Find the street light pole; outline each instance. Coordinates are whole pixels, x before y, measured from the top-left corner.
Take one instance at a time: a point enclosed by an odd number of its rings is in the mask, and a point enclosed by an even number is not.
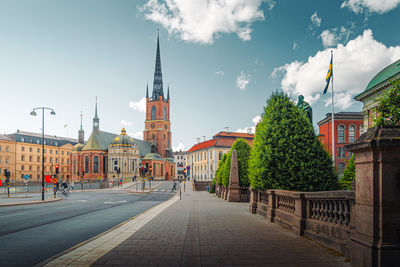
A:
[[[42,194],[42,201],[44,201],[44,113],[45,109],[50,110],[51,110],[51,115],[55,115],[56,114],[52,108],[42,107],[37,107],[39,108],[34,108],[30,114],[30,115],[35,116],[38,114],[34,111],[40,109],[42,110],[42,184],[41,188]]]

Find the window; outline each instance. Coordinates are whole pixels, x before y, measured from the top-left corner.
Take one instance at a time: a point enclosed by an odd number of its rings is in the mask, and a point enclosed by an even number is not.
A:
[[[53,158],[50,158],[50,163],[54,162],[53,161]]]
[[[85,173],[89,173],[89,158],[87,155],[85,158]]]
[[[68,157],[70,154],[70,152],[67,152]]]
[[[344,125],[339,125],[338,128],[338,142],[340,143],[344,143],[345,138],[344,137],[345,128]]]
[[[25,149],[23,145],[21,148],[21,151],[25,151]]]
[[[6,157],[6,162],[4,163],[8,164],[9,163],[9,159],[7,158]]]
[[[6,152],[9,152],[9,148],[10,147],[6,146]]]
[[[32,166],[29,166],[29,170],[32,171]]]
[[[33,152],[33,148],[31,146],[29,149],[29,152]]]
[[[153,106],[151,112],[151,120],[156,120],[156,110],[155,106]]]
[[[21,179],[25,178],[24,177],[24,174],[21,174]]]
[[[114,167],[114,172],[117,172],[118,166],[118,160],[114,160],[114,165],[113,169]]]
[[[210,151],[210,161],[212,158],[212,151]]]
[[[346,157],[346,151],[344,147],[338,147],[338,157]]]
[[[37,166],[37,171],[40,171],[40,166]]]
[[[25,159],[24,155],[21,155],[21,161],[24,161]]]
[[[37,157],[37,162],[40,162],[40,156]]]
[[[163,110],[163,119],[166,120],[167,120],[167,114],[166,107],[164,107]]]
[[[0,157],[0,162],[1,164],[2,160]],[[0,173],[1,173],[1,172],[0,171]]]
[[[40,153],[40,148],[37,148],[37,153]]]
[[[99,160],[98,156],[94,156],[93,159],[93,173],[98,173],[99,169],[98,170],[99,164]]]
[[[29,156],[29,161],[32,162],[33,158],[32,156]]]
[[[58,162],[58,158],[55,158],[56,162],[57,164]]]
[[[1,152],[2,148],[0,145],[0,150]]]
[[[40,140],[36,140],[36,143],[39,144],[40,144]]]
[[[59,145],[57,144],[59,143],[55,142],[55,146]]]
[[[344,172],[345,167],[344,163],[339,163],[338,166],[338,172],[339,176],[342,176]]]
[[[356,127],[354,125],[350,125],[349,130],[349,142],[351,143],[355,141],[355,137]]]
[[[61,163],[63,164],[64,163],[64,159],[61,159]]]
[[[61,155],[64,155],[64,151],[60,152],[63,154]]]
[[[24,165],[21,165],[21,170],[24,170]]]
[[[50,154],[53,154],[53,150],[51,148],[50,150]]]
[[[24,142],[26,140],[23,138],[21,138],[21,142]]]
[[[58,155],[58,150],[55,150],[55,154]]]
[[[220,151],[219,153],[218,160],[221,160],[223,155],[223,152]]]
[[[69,159],[67,159],[67,164],[69,164]]]

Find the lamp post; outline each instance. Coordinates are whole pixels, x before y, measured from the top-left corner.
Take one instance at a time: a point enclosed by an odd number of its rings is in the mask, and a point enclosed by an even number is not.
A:
[[[56,114],[54,110],[52,108],[42,107],[37,107],[39,108],[34,108],[30,114],[30,115],[35,116],[38,114],[34,111],[40,109],[42,110],[42,185],[41,189],[42,193],[42,201],[44,201],[44,113],[45,109],[50,110],[51,110],[50,114],[53,115],[55,115]]]

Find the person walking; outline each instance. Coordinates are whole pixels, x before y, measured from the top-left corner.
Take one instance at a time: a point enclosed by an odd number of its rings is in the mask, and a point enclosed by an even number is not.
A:
[[[171,192],[175,191],[176,189],[176,182],[174,179],[172,190],[171,188]]]

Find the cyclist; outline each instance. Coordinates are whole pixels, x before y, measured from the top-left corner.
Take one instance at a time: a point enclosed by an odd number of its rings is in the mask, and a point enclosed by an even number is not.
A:
[[[62,187],[65,191],[68,187],[68,185],[64,179],[62,182],[61,188]]]

